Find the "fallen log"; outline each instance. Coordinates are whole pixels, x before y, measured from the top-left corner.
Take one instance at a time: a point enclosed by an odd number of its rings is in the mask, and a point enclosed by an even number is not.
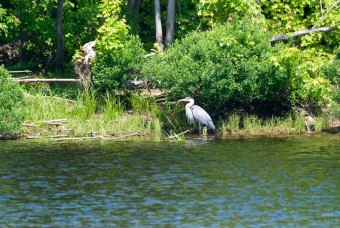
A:
[[[291,38],[300,37],[298,36],[306,35],[317,32],[330,32],[337,29],[337,27],[322,27],[318,28],[314,28],[305,30],[301,30],[293,33],[291,34],[282,35],[276,36],[270,40],[270,42],[272,45],[277,42],[283,41],[287,41]]]
[[[11,74],[20,73],[32,73],[32,71],[28,70],[24,70],[20,71],[9,71],[7,72]]]
[[[72,137],[58,138],[57,141],[74,140],[81,140],[94,139],[111,140],[115,140],[124,138],[128,137],[137,136],[146,136],[146,134],[142,132],[138,132],[136,133],[129,134],[127,135],[123,135],[115,137],[105,137],[100,135],[100,136],[83,137]]]
[[[28,121],[22,124],[22,126],[33,127],[37,126],[38,122],[39,123],[50,125],[57,125],[55,126],[63,125],[67,123],[67,119],[57,119],[53,120],[49,120],[35,121]]]
[[[37,78],[27,78],[23,79],[19,78],[11,78],[11,80],[16,81],[20,83],[26,83],[43,82],[72,82],[79,83],[82,81],[79,79],[71,79],[55,78],[51,79]]]
[[[65,117],[64,119],[60,119],[50,120],[36,121],[34,122],[39,123],[48,123],[46,124],[51,123],[66,123],[67,121],[67,120]]]

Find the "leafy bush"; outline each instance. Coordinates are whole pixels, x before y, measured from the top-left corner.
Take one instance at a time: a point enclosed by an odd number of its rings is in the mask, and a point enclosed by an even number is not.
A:
[[[340,84],[340,50],[338,50],[333,60],[328,63],[328,64],[324,66],[323,71],[326,76],[330,81],[333,85],[339,86]]]
[[[338,104],[340,104],[340,89],[335,89],[337,90],[333,90],[331,94],[332,100]]]
[[[25,115],[25,104],[23,93],[18,83],[10,80],[10,76],[3,66],[0,66],[0,139],[14,133],[19,130],[24,119]]]
[[[270,84],[268,85],[264,85],[264,89],[271,91],[280,91],[285,94],[288,101],[293,104],[298,103],[303,103],[314,106],[320,106],[330,101],[330,85],[328,80],[324,76],[322,72],[322,68],[326,62],[327,57],[321,56],[317,56],[315,52],[311,51],[302,51],[296,48],[286,48],[276,53],[268,58],[271,63],[271,70],[274,74],[269,77],[272,78],[281,78],[278,84],[279,88],[271,88]],[[274,96],[276,101],[282,101],[282,97]]]
[[[134,36],[129,36],[128,39],[122,42],[122,47],[118,47],[107,52],[108,53],[99,54],[95,60],[93,66],[92,70],[92,74],[93,82],[95,87],[104,90],[110,90],[119,88],[124,87],[125,83],[127,79],[133,79],[136,72],[135,71],[138,67],[144,60],[144,56],[145,52],[143,48],[142,49],[142,44],[138,37]]]
[[[212,30],[188,35],[179,43],[168,49],[164,55],[158,55],[142,66],[143,75],[161,87],[170,91],[169,95],[172,99],[191,95],[209,109],[217,109],[222,110],[235,104],[251,108],[260,103],[276,105],[279,109],[284,106],[289,107],[297,100],[318,104],[322,103],[328,96],[328,81],[320,76],[320,67],[316,67],[316,62],[321,65],[319,58],[314,58],[315,62],[309,59],[308,53],[304,53],[295,48],[289,48],[281,43],[271,48],[269,40],[272,36],[262,24],[258,24],[247,19],[240,21],[235,21],[216,28]]]
[[[261,53],[271,48],[267,41],[269,37],[264,38],[258,31],[256,27],[249,27],[244,23],[234,23],[219,27],[213,30],[199,33],[194,33],[187,36],[181,43],[177,43],[166,51],[165,55],[160,55],[152,59],[149,63],[144,65],[142,72],[149,80],[154,80],[159,81],[161,87],[167,89],[171,89],[171,96],[176,98],[191,95],[205,103],[204,105],[212,107],[214,103],[219,107],[223,106],[226,101],[237,100],[246,103],[250,103],[257,88],[253,86],[258,77],[259,72],[255,64],[261,56]]]

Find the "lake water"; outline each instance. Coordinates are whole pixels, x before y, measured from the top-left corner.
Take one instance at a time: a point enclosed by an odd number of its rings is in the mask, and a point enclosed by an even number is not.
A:
[[[340,136],[331,136],[313,135],[311,136],[277,137],[271,138],[193,139],[182,142],[138,142],[106,141],[74,142],[46,142],[28,141],[0,142],[0,227],[340,227]]]

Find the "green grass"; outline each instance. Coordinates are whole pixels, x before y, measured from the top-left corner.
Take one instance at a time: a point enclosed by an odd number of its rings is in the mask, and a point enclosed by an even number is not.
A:
[[[29,106],[26,117],[26,123],[34,124],[36,126],[24,126],[21,132],[25,135],[34,136],[53,136],[62,135],[68,137],[88,137],[93,136],[114,137],[138,133],[153,136],[159,141],[162,137],[162,124],[157,117],[158,113],[158,108],[154,101],[146,100],[140,98],[133,100],[132,112],[127,112],[123,103],[115,96],[111,94],[107,94],[102,98],[96,97],[95,91],[86,91],[79,94],[76,100],[72,103],[64,97],[56,97],[52,94],[48,98],[42,94],[37,93],[32,96],[28,96]],[[67,119],[67,123],[60,125],[46,124],[38,121],[56,120],[54,119]]]
[[[29,108],[26,114],[26,126],[22,126],[22,134],[27,136],[52,137],[56,136],[75,137],[94,137],[98,136],[109,137],[117,137],[139,133],[149,136],[158,141],[169,138],[179,140],[184,140],[185,136],[182,132],[197,130],[197,125],[188,125],[182,106],[164,106],[160,109],[154,99],[133,96],[129,99],[127,104],[120,100],[119,97],[109,93],[99,97],[94,91],[86,91],[78,94],[74,100],[69,100],[66,95],[56,96],[50,92],[48,97],[42,92],[36,92],[26,96],[29,103]],[[246,114],[242,116],[234,113],[228,116],[226,120],[220,120],[217,125],[218,129],[217,134],[224,136],[229,135],[267,135],[290,134],[306,133],[304,118],[296,114],[290,114],[283,118],[273,117],[266,119],[261,119],[256,116]],[[316,122],[315,131],[317,133],[322,131],[329,126],[328,116],[326,115],[315,117]],[[66,124],[55,124],[40,122],[58,119],[67,119]]]
[[[223,136],[236,134],[241,135],[269,135],[292,134],[298,134],[307,132],[304,118],[296,114],[290,114],[285,118],[272,117],[266,120],[262,120],[255,116],[250,116],[246,114],[241,118],[236,114],[231,114],[226,121],[222,121],[220,125],[219,130]],[[315,133],[319,133],[329,127],[328,117],[325,115],[323,116],[315,117]]]

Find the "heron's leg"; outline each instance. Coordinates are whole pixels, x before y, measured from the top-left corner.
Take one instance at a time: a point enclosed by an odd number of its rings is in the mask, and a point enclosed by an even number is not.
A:
[[[207,126],[203,126],[202,129],[202,135],[206,136],[207,134],[208,127]]]
[[[199,122],[199,136],[201,133],[201,124]]]
[[[310,128],[308,124],[306,124],[307,129],[307,133],[311,133]]]

